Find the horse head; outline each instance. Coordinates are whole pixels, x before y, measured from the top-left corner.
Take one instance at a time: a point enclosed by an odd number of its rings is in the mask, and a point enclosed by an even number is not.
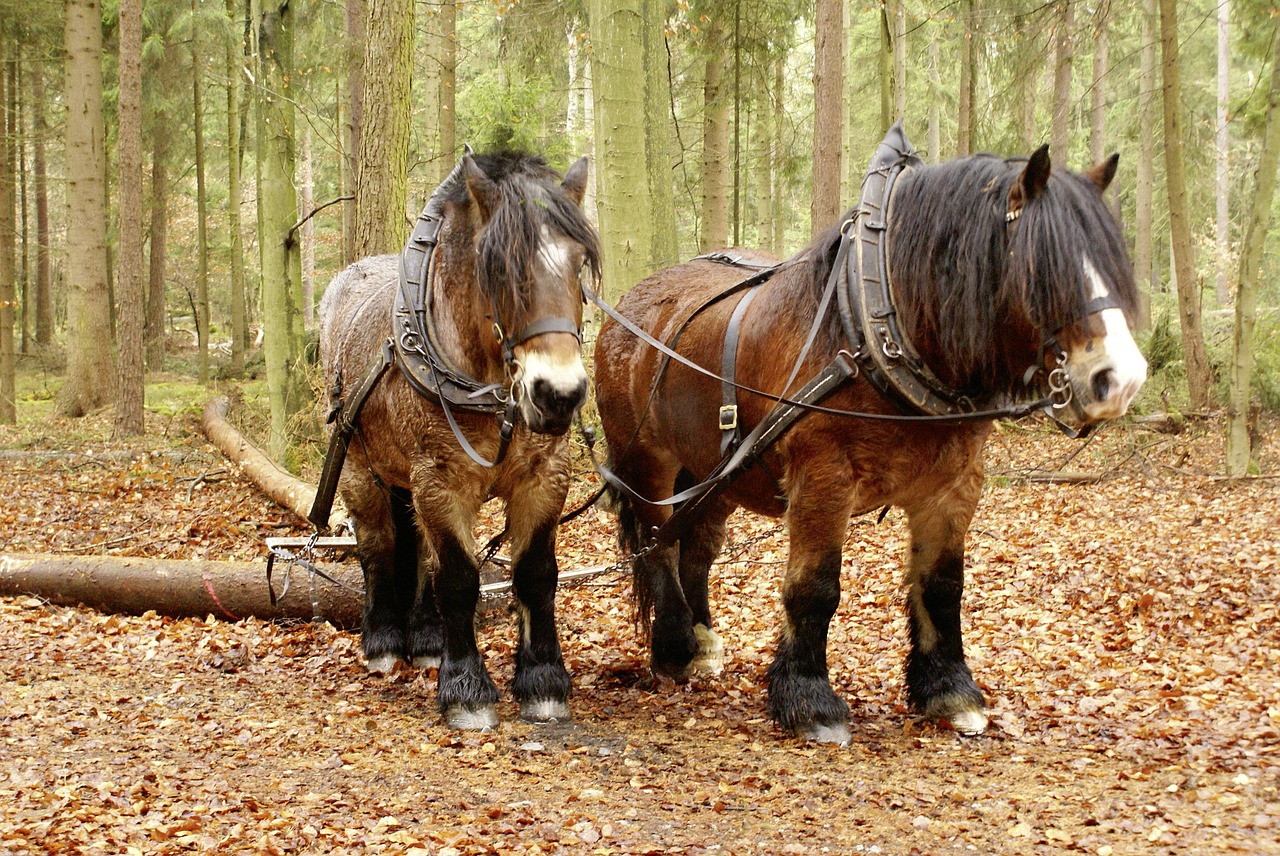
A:
[[[1043,360],[1056,410],[1065,421],[1083,425],[1122,416],[1146,379],[1147,364],[1133,338],[1128,323],[1136,304],[1136,288],[1120,230],[1102,196],[1117,172],[1118,153],[1080,174],[1064,171],[1052,174],[1048,146],[1042,146],[1030,159],[1008,192],[1008,224],[1012,276],[1028,299],[1031,321],[1040,333]]]
[[[589,166],[585,156],[572,165],[562,180],[538,158],[502,155],[476,158],[467,153],[461,163],[462,177],[473,213],[474,271],[481,290],[487,297],[494,339],[523,421],[535,433],[564,434],[587,395],[588,381],[581,354],[582,296],[579,280],[584,265],[598,276],[600,259],[597,237],[581,211]]]

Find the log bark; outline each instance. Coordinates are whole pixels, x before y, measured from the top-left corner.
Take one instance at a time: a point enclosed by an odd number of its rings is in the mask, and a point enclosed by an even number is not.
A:
[[[272,500],[281,506],[292,511],[305,522],[315,498],[316,487],[297,478],[281,468],[267,455],[242,436],[226,419],[230,404],[225,395],[209,400],[204,409],[201,424],[202,430],[210,441]],[[347,512],[338,500],[330,516],[330,529],[337,532],[348,518]]]
[[[304,569],[293,567],[291,585],[274,606],[270,601],[263,562],[184,561],[104,556],[65,556],[0,554],[0,596],[34,596],[61,606],[83,605],[105,612],[140,614],[150,611],[171,617],[213,617],[235,620],[251,616],[264,620],[311,620],[319,617],[344,630],[360,627],[363,603],[361,570],[357,564],[327,563],[323,570],[346,588],[316,577],[313,581]],[[285,567],[277,562],[272,581],[278,596],[284,587]]]

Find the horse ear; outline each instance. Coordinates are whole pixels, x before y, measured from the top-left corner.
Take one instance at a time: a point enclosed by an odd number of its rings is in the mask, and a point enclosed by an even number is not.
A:
[[[561,186],[564,191],[574,203],[580,207],[584,198],[587,184],[589,169],[589,157],[583,156],[572,165],[567,172]]]
[[[1086,171],[1085,175],[1098,187],[1101,192],[1105,192],[1114,178],[1118,168],[1119,152],[1113,154],[1108,158]]]
[[[487,222],[500,203],[500,192],[497,186],[478,166],[469,153],[462,158],[463,174],[470,197],[476,205],[482,221]]]
[[[1044,144],[1034,152],[1020,176],[1009,190],[1008,214],[1015,216],[1029,202],[1042,193],[1049,179],[1051,168],[1048,145]]]

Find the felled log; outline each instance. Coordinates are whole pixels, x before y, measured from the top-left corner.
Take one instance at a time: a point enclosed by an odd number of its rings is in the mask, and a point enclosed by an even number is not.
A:
[[[292,511],[302,520],[306,520],[316,495],[316,487],[297,478],[280,467],[272,459],[242,436],[226,419],[230,404],[225,395],[209,400],[203,411],[201,426],[207,438],[274,502]],[[337,500],[330,516],[330,529],[336,532],[347,518],[347,512]]]
[[[339,583],[311,577],[303,567],[292,567],[289,587],[273,606],[265,580],[265,562],[243,563],[195,560],[186,561],[104,556],[68,556],[0,554],[0,596],[34,596],[61,606],[83,605],[105,612],[141,614],[149,610],[171,617],[215,617],[233,620],[252,616],[264,620],[311,620],[319,617],[343,629],[359,628],[363,606],[362,579],[359,567],[353,564],[326,563],[323,571]],[[285,566],[277,562],[272,582],[278,597],[284,588]]]
[[[1058,484],[1093,484],[1099,482],[1102,478],[1101,474],[1071,471],[1057,471],[1053,472],[1040,472],[1032,473],[1026,476],[1027,481],[1033,483]]]

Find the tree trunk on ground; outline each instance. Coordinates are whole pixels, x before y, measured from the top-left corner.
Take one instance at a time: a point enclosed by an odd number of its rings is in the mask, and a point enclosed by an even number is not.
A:
[[[112,356],[111,311],[106,275],[107,243],[106,229],[105,146],[103,131],[101,58],[102,54],[101,12],[98,0],[68,0],[66,7],[66,75],[67,245],[68,314],[67,318],[68,356],[66,379],[56,398],[55,413],[69,417],[80,417],[113,400],[115,369]]]
[[[1227,306],[1230,301],[1228,270],[1230,257],[1229,242],[1229,83],[1229,0],[1218,0],[1217,19],[1218,49],[1217,58],[1216,196],[1216,235],[1215,248],[1216,298],[1219,306]]]
[[[291,511],[301,519],[306,520],[315,498],[317,487],[299,479],[281,468],[274,460],[243,437],[226,419],[230,404],[228,398],[219,396],[207,403],[203,411],[201,428],[206,437],[231,461],[239,466],[245,475],[259,487],[265,495],[282,507]],[[339,500],[335,505],[330,518],[330,529],[336,531],[348,517]]]
[[[263,298],[264,351],[271,417],[270,452],[277,459],[283,461],[288,443],[287,429],[290,417],[303,406],[306,393],[295,366],[301,353],[302,331],[300,296],[300,258],[293,228],[299,218],[294,180],[295,164],[295,122],[292,85],[295,74],[293,63],[293,11],[289,0],[273,0],[269,8],[264,8],[258,24],[259,75],[258,140],[261,175],[259,186],[259,233]]]
[[[150,248],[144,343],[147,367],[153,371],[163,371],[166,346],[166,293],[169,181],[168,170],[169,146],[168,117],[159,112],[153,127],[151,184],[152,192],[150,227]]]
[[[1134,268],[1139,299],[1137,326],[1141,329],[1149,329],[1151,325],[1151,303],[1154,286],[1153,265],[1153,218],[1155,139],[1156,57],[1156,0],[1143,0],[1141,12],[1142,20],[1142,43],[1140,63],[1138,122],[1139,152],[1136,167]]]
[[[1175,268],[1184,359],[1191,409],[1206,410],[1211,406],[1212,392],[1211,373],[1202,329],[1200,287],[1195,272],[1183,150],[1184,140],[1182,129],[1179,45],[1177,31],[1176,0],[1160,0],[1161,49],[1163,74],[1163,102],[1166,173],[1166,181],[1169,200],[1170,231]]]
[[[17,256],[15,210],[15,198],[16,172],[14,150],[19,136],[16,132],[15,111],[16,94],[13,90],[13,77],[9,74],[11,42],[0,35],[0,424],[15,424],[17,420],[16,399],[16,359],[14,335],[15,311],[17,304]]]
[[[653,269],[650,255],[654,242],[652,217],[634,217],[636,211],[650,211],[651,205],[645,120],[645,92],[636,82],[645,80],[645,29],[648,25],[643,0],[590,0],[588,5],[592,46],[592,64],[595,137],[597,148],[597,201],[599,230],[604,257],[603,288],[606,299],[613,302]]]
[[[136,436],[144,433],[144,402],[145,386],[143,345],[144,299],[142,272],[144,263],[142,217],[143,166],[142,161],[142,89],[141,68],[142,46],[142,0],[121,0],[119,10],[119,123],[118,138],[119,180],[118,215],[119,271],[117,276],[119,357],[117,364],[118,397],[116,404],[114,431],[117,436]]]
[[[813,179],[810,228],[810,234],[816,234],[830,225],[841,214],[841,146],[843,138],[841,123],[843,30],[840,0],[817,0],[814,77]]]
[[[84,605],[101,611],[140,615],[150,610],[165,616],[202,618],[211,615],[221,619],[310,620],[317,616],[342,629],[359,629],[363,610],[362,573],[356,564],[325,563],[323,571],[346,587],[339,586],[322,579],[309,580],[305,568],[292,568],[289,588],[275,605],[271,604],[265,577],[265,562],[241,563],[196,560],[186,561],[106,556],[48,556],[0,554],[0,597],[34,596],[60,606]],[[279,562],[273,572],[273,586],[278,596],[284,588],[286,567]]]
[[[729,211],[728,196],[729,163],[728,150],[728,99],[723,91],[722,82],[726,43],[719,16],[713,16],[705,31],[703,49],[706,54],[704,69],[703,102],[704,106],[702,168],[701,222],[699,249],[704,252],[728,246]]]
[[[245,44],[242,27],[234,26],[241,6],[236,0],[226,0],[227,17],[233,22],[233,30],[240,38],[226,40],[227,103],[228,215],[231,316],[231,356],[229,370],[232,377],[241,377],[244,373],[247,336],[245,267],[241,210],[243,195],[242,179],[241,94]]]
[[[192,0],[192,17],[193,27],[191,38],[193,120],[197,218],[196,227],[196,262],[196,318],[199,383],[208,385],[210,378],[209,350],[210,341],[209,262],[207,220],[207,198],[205,182],[205,164],[203,118],[203,58],[200,53],[198,23],[199,0]]]
[[[1072,74],[1074,58],[1073,32],[1074,24],[1074,0],[1061,0],[1055,40],[1055,58],[1050,149],[1053,168],[1062,168],[1068,163],[1070,152],[1069,142]]]
[[[1253,367],[1253,334],[1256,321],[1256,306],[1263,252],[1271,221],[1271,212],[1280,157],[1280,18],[1278,18],[1272,40],[1272,73],[1267,101],[1265,131],[1254,179],[1254,190],[1241,253],[1235,304],[1226,461],[1228,476],[1238,476],[1248,473],[1251,454],[1248,424],[1251,379]]]
[[[407,232],[407,180],[410,131],[414,17],[413,0],[365,0],[365,69],[376,69],[377,73],[365,74],[362,101],[364,111],[355,187],[357,217],[355,238],[357,258],[401,251]]]

